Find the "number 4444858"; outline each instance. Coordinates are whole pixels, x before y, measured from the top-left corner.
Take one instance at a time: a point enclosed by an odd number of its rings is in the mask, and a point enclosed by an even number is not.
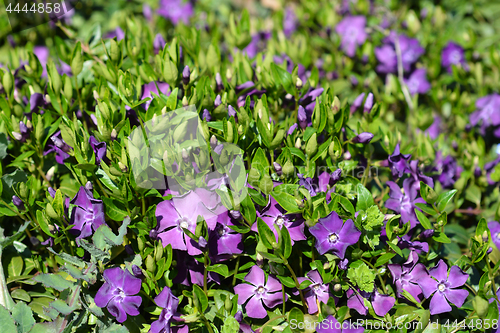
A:
[[[9,3],[9,4],[6,9],[7,13],[17,12],[17,13],[21,12],[46,13],[61,13],[62,9],[60,3],[53,3],[55,4],[49,3],[33,3],[30,7],[26,2],[22,8],[20,8],[20,4],[18,2],[14,8],[12,8],[12,3]]]

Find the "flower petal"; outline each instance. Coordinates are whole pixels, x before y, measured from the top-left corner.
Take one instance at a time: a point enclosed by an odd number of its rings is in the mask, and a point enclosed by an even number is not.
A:
[[[112,292],[114,289],[112,285],[106,282],[101,286],[96,295],[94,300],[97,306],[103,308],[101,307],[105,307],[114,296],[113,296]]]
[[[252,318],[256,318],[261,319],[265,318],[267,315],[267,313],[262,303],[262,300],[257,298],[258,297],[252,297],[245,307],[247,315]]]
[[[110,301],[107,307],[108,311],[115,317],[119,323],[123,323],[127,318],[127,316],[126,312],[123,307],[121,302],[116,302],[114,297],[114,299]]]
[[[278,279],[270,275],[269,275],[265,286],[268,291],[268,292],[272,292],[281,291],[282,287],[282,286]]]
[[[166,246],[171,243],[172,249],[182,250],[180,251],[186,251],[187,249],[184,239],[184,233],[181,231],[176,227],[173,228],[169,230],[158,234],[158,236],[161,240],[163,246]]]
[[[445,281],[447,281],[448,277],[448,267],[445,262],[441,259],[436,266],[432,268],[429,270],[429,274],[438,280],[438,282]]]
[[[124,272],[122,283],[122,288],[124,292],[127,296],[135,295],[140,292],[141,288],[141,283],[142,285],[141,279],[137,278],[130,273],[126,268]]]
[[[389,310],[391,310],[395,303],[395,299],[392,297],[388,295],[382,295],[377,292],[375,292],[375,294],[373,298],[372,305],[374,310],[377,315],[382,317],[386,315]]]
[[[103,276],[106,282],[112,285],[115,290],[116,288],[117,287],[121,287],[122,285],[123,276],[124,272],[120,267],[116,267],[108,269],[107,269],[103,272]]]
[[[249,284],[243,283],[235,286],[234,287],[235,294],[238,295],[238,304],[243,305],[250,297],[254,296],[255,292],[255,286]]]
[[[274,293],[269,293],[268,292],[267,297],[263,298],[263,301],[266,306],[271,309],[278,305],[283,303],[283,295],[281,292],[278,292]]]
[[[254,285],[255,286],[264,286],[265,284],[265,276],[264,272],[260,267],[256,266],[252,266],[252,267],[249,272],[245,277],[244,280]]]
[[[466,282],[469,276],[468,274],[464,272],[457,266],[452,266],[450,270],[448,278],[448,282],[450,283],[450,288],[457,288],[463,286]]]
[[[429,305],[431,315],[434,315],[442,313],[451,312],[452,308],[448,303],[443,293],[439,292],[437,292],[432,298],[430,302],[430,307]]]
[[[132,316],[136,316],[140,314],[140,313],[138,309],[142,302],[142,298],[139,296],[126,296],[128,297],[124,297],[122,302],[122,306],[126,313]]]
[[[466,299],[469,295],[469,291],[462,289],[447,289],[444,294],[447,300],[459,308],[463,305]]]

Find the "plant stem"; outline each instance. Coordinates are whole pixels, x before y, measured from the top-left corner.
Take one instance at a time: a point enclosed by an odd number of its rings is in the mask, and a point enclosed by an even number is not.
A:
[[[281,257],[284,261],[284,263],[287,268],[290,272],[295,283],[297,290],[298,288],[299,293],[303,306],[304,312],[306,311],[307,307],[302,290],[300,289],[300,285],[296,276],[293,269],[292,268],[289,264],[287,260],[282,256]]]
[[[236,275],[238,271],[240,262],[240,256],[238,256],[236,260],[236,264],[234,274],[233,273],[232,285],[234,288],[236,281]]]

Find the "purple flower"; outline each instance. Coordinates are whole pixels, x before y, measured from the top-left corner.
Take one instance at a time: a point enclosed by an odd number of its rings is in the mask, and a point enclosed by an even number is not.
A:
[[[116,37],[118,41],[123,40],[125,36],[125,32],[118,26],[116,29],[111,31],[105,35],[105,38],[109,38],[111,39]]]
[[[204,281],[204,265],[196,260],[192,256],[187,254],[187,252],[180,251],[176,251],[177,253],[177,268],[176,266],[178,272],[176,276],[172,281],[175,284],[181,284],[186,286],[190,286],[190,284],[196,284],[203,287]],[[210,282],[214,282],[220,285],[220,277],[217,273],[213,272],[208,272],[207,281]]]
[[[299,216],[292,214],[286,214],[286,212],[276,201],[271,195],[270,200],[268,205],[260,214],[258,211],[258,216],[268,225],[275,235],[277,242],[279,236],[277,231],[275,225],[281,230],[282,226],[286,227],[290,235],[291,240],[293,245],[295,241],[305,240],[306,238],[304,232],[304,225],[303,221]],[[252,224],[252,230],[257,232],[257,223]]]
[[[288,135],[294,134],[292,133],[296,130],[294,129],[297,129],[298,125],[297,123],[293,123],[295,124],[291,125],[287,132],[287,136]]]
[[[248,301],[245,307],[246,312],[249,317],[261,319],[266,317],[267,313],[264,307],[264,303],[269,308],[274,308],[275,306],[283,303],[282,294],[282,287],[279,281],[274,276],[269,275],[266,282],[264,270],[257,266],[252,266],[249,272],[243,279],[250,284],[243,283],[235,286],[234,291],[238,296],[238,304],[242,305]]]
[[[432,178],[423,174],[420,170],[418,166],[418,160],[414,160],[410,162],[409,169],[410,175],[413,179],[413,183],[412,183],[411,187],[415,187],[418,190],[420,190],[420,183],[421,181],[432,188],[434,187],[434,182]]]
[[[328,284],[323,284],[323,280],[320,274],[317,270],[312,270],[306,274],[307,278],[301,277],[298,278],[299,283],[308,280],[312,282],[304,291],[304,297],[306,301],[308,308],[309,315],[318,312],[318,307],[319,301],[327,305],[329,298],[334,296],[330,290]]]
[[[317,194],[316,187],[314,183],[313,185],[313,181],[311,177],[304,178],[303,174],[297,174],[297,175],[299,179],[299,183],[298,181],[299,186],[302,186],[310,192],[311,196],[316,196]]]
[[[500,249],[500,223],[495,221],[492,221],[488,223],[488,227],[490,231],[492,240],[498,249]]]
[[[448,188],[453,187],[454,183],[458,180],[463,170],[459,165],[458,167],[457,161],[450,155],[443,159],[441,152],[436,153],[435,169],[439,174],[436,178],[442,185],[444,188]]]
[[[163,50],[166,44],[166,42],[163,37],[159,32],[155,37],[153,42],[153,46],[155,54],[157,54],[162,50]]]
[[[204,109],[202,112],[202,116],[203,120],[207,121],[208,122],[212,120],[212,117],[209,111],[207,110],[209,109]]]
[[[352,220],[350,219],[344,222],[334,210],[327,217],[319,219],[319,220],[314,226],[309,228],[310,233],[316,238],[316,248],[321,256],[322,255],[330,251],[342,259],[345,257],[345,253],[348,246],[357,243],[361,234],[361,233],[355,226]]]
[[[408,178],[403,181],[403,185],[404,195],[396,183],[389,181],[386,184],[390,187],[389,198],[385,203],[385,207],[392,210],[401,215],[401,222],[404,224],[410,221],[411,228],[413,228],[419,223],[417,219],[416,215],[414,211],[416,207],[415,203],[425,203],[424,199],[420,198],[417,198],[418,192],[415,186],[411,186],[412,184],[412,179]]]
[[[156,296],[154,300],[157,306],[163,308],[159,316],[159,319],[153,322],[151,325],[150,333],[165,333],[170,332],[170,325],[173,318],[176,313],[179,302],[179,299],[174,295],[169,287],[165,286],[161,292]]]
[[[18,141],[19,141],[22,143],[26,142],[26,140],[30,138],[30,132],[31,132],[23,121],[20,121],[19,124],[19,132],[12,132],[13,137]]]
[[[305,110],[300,104],[298,108],[297,120],[303,130],[307,127],[307,115]]]
[[[364,107],[363,111],[365,112],[363,113],[370,113],[371,109],[372,110],[374,102],[374,98],[373,93],[370,92],[367,97],[365,101]]]
[[[61,132],[59,131],[52,135],[50,139],[47,143],[46,149],[43,154],[44,156],[52,152],[56,152],[56,162],[60,164],[64,164],[64,160],[70,157],[68,153],[72,148],[64,142],[61,137]]]
[[[426,254],[429,250],[429,244],[426,242],[422,242],[415,240],[411,240],[411,234],[414,232],[410,231],[409,233],[401,237],[398,237],[399,241],[398,243],[398,247],[402,249],[407,248],[420,254],[422,252],[426,252]],[[435,230],[429,229],[432,233]]]
[[[208,209],[202,201],[197,193],[192,191],[185,195],[180,197],[173,197],[172,200],[166,200],[158,204],[156,210],[156,215],[158,222],[157,228],[158,236],[162,241],[163,245],[171,244],[173,249],[185,251],[187,250],[190,255],[196,255],[201,253],[198,243],[187,235],[183,230],[183,228],[195,233],[199,215],[205,219],[210,229],[214,229],[216,221],[216,215]]]
[[[396,38],[398,38],[400,50],[401,50],[401,59],[404,71],[409,71],[412,64],[415,63],[425,50],[420,45],[417,39],[410,38],[404,35],[397,35],[394,31],[392,34],[384,39],[385,44],[381,47],[375,48],[375,55],[380,63],[377,67],[377,71],[384,73],[397,73],[397,64],[396,43],[395,45]]]
[[[80,233],[77,238],[85,238],[92,235],[92,228],[95,232],[101,225],[105,224],[104,205],[102,200],[95,199],[90,191],[82,186],[79,190],[75,197],[71,200],[71,204],[75,205],[72,211],[71,218],[71,224],[75,224],[72,229],[80,231]]]
[[[192,4],[188,1],[178,0],[161,0],[157,13],[162,16],[168,19],[175,25],[177,25],[179,21],[183,21],[184,24],[188,24],[190,18],[193,14],[193,8]]]
[[[427,279],[424,281],[420,281],[419,284],[425,297],[428,298],[434,293],[429,306],[431,315],[434,315],[451,311],[453,308],[449,305],[448,301],[460,308],[464,303],[469,294],[468,290],[460,289],[455,289],[464,285],[468,279],[469,275],[465,273],[457,266],[452,266],[448,275],[448,265],[441,259],[436,266],[430,269],[428,273],[438,281]]]
[[[441,57],[441,62],[442,66],[446,68],[449,73],[452,73],[452,65],[458,66],[461,65],[468,72],[468,66],[465,59],[464,52],[463,48],[459,45],[453,42],[449,42],[443,50]]]
[[[46,103],[43,94],[39,93],[35,93],[30,96],[30,101],[29,99],[30,105],[30,113],[36,112],[41,108],[45,107],[46,105]],[[29,118],[31,119],[31,113]]]
[[[375,135],[369,132],[363,132],[353,138],[352,138],[351,142],[353,143],[357,143],[366,144],[370,142],[373,138],[374,136]]]
[[[411,158],[411,154],[401,154],[400,149],[400,144],[398,143],[395,148],[393,154],[388,157],[389,166],[390,166],[392,173],[393,177],[402,177],[405,172],[409,172],[408,164],[408,160]]]
[[[189,84],[190,80],[191,71],[190,70],[189,66],[186,65],[183,70],[182,75],[182,80],[184,84],[185,85]]]
[[[248,81],[244,83],[235,87],[235,90],[239,96],[237,100],[237,106],[240,107],[244,107],[246,102],[247,97],[249,96],[252,98],[254,95],[259,98],[267,91],[265,90],[259,90],[254,88],[255,84],[251,81]],[[253,100],[251,100],[250,105],[253,109],[254,104]]]
[[[361,326],[359,326],[355,323],[348,321],[347,320],[341,323],[335,318],[331,315],[326,318],[316,326],[316,332],[319,333],[363,333],[365,329]]]
[[[283,31],[286,37],[290,37],[297,28],[297,18],[294,11],[292,7],[288,6],[285,10],[283,20]]]
[[[367,33],[365,32],[366,20],[365,16],[348,16],[343,19],[336,27],[336,31],[341,37],[342,42],[341,47],[346,53],[350,57],[354,56],[358,45],[363,45],[367,38]]]
[[[362,93],[356,97],[356,98],[353,102],[353,103],[350,107],[350,111],[352,115],[356,110],[360,108],[363,102],[365,95],[364,91],[363,93]]]
[[[482,121],[483,127],[494,126],[500,126],[500,95],[496,93],[477,99],[476,106],[477,110],[470,115],[470,123],[473,127]],[[500,137],[500,131],[496,130],[495,133],[495,137]]]
[[[229,215],[227,211],[218,216],[216,228],[210,233],[209,243],[210,245],[210,252],[216,256],[223,255],[241,254],[243,251],[242,234],[233,230],[228,226],[235,225]]]
[[[106,154],[106,143],[104,142],[98,142],[96,138],[94,136],[90,136],[89,141],[89,143],[95,154],[96,160],[96,165],[100,165],[101,160],[102,161]]]
[[[420,68],[422,69],[416,69],[409,77],[409,78],[404,80],[408,88],[409,92],[413,95],[417,94],[422,94],[426,93],[430,90],[431,86],[427,80],[426,69]]]
[[[158,82],[153,81],[151,82],[143,85],[142,88],[142,95],[141,100],[143,100],[147,98],[151,98],[150,100],[144,103],[144,107],[147,111],[152,101],[153,93],[159,95],[161,93],[168,96],[170,95],[170,88],[168,84],[163,82],[157,81]]]
[[[433,140],[437,139],[439,135],[441,132],[441,125],[442,121],[440,117],[437,115],[434,116],[434,121],[424,132],[424,133],[429,135],[429,137]]]
[[[418,301],[422,302],[424,298],[420,284],[421,283],[432,283],[433,281],[430,277],[425,267],[422,263],[418,263],[418,254],[412,250],[409,255],[408,260],[403,265],[393,264],[389,264],[388,267],[393,277],[393,282],[395,283],[397,291],[397,296],[401,298],[404,289]]]
[[[15,194],[12,198],[12,201],[13,203],[19,211],[23,211],[25,208],[23,201],[17,196]]]
[[[127,314],[133,316],[139,315],[139,311],[138,309],[143,299],[139,296],[134,296],[141,290],[141,280],[135,277],[126,270],[123,270],[119,267],[104,270],[103,276],[106,282],[101,287],[98,291],[95,297],[95,302],[98,307],[106,307],[111,314],[116,317],[118,322],[123,323],[127,318]]]
[[[392,297],[388,295],[383,295],[378,292],[375,287],[375,290],[371,293],[366,292],[358,290],[356,292],[350,289],[345,293],[348,298],[347,303],[348,308],[356,310],[360,315],[367,315],[368,311],[368,307],[364,303],[364,299],[371,301],[372,306],[374,310],[377,315],[382,317],[390,311],[394,305],[396,300]]]

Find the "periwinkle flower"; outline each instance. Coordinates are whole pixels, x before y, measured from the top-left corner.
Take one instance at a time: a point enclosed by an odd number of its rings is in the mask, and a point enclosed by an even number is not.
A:
[[[412,186],[412,179],[408,178],[403,181],[403,187],[404,193],[402,193],[401,188],[395,183],[389,180],[386,184],[390,187],[389,198],[385,203],[385,207],[394,211],[398,214],[401,214],[401,222],[404,224],[410,221],[411,228],[413,228],[419,223],[414,210],[417,208],[415,204],[418,203],[425,203],[425,200],[421,198],[417,198],[418,192],[415,186]]]
[[[13,137],[18,141],[19,141],[22,143],[26,142],[27,138],[28,140],[30,136],[30,131],[26,125],[23,121],[20,121],[19,124],[19,132],[12,132]]]
[[[119,267],[106,269],[103,274],[105,282],[98,291],[95,297],[95,304],[101,308],[106,307],[111,314],[116,317],[118,322],[123,323],[127,318],[127,314],[133,316],[139,315],[139,311],[138,309],[143,299],[139,296],[134,296],[141,290],[141,279],[136,278],[127,270],[123,270]]]
[[[275,236],[277,242],[279,236],[275,226],[278,226],[280,230],[284,225],[286,227],[290,235],[291,240],[293,245],[295,241],[305,240],[306,238],[304,232],[304,223],[300,216],[295,215],[291,214],[286,214],[286,210],[281,207],[271,195],[270,200],[268,206],[261,212],[257,214],[269,227],[273,232]],[[252,231],[257,231],[257,223],[252,224]]]
[[[68,153],[71,149],[71,147],[65,143],[61,136],[61,132],[59,131],[50,137],[50,139],[47,143],[46,149],[43,154],[44,156],[52,152],[56,152],[56,162],[60,164],[64,164],[64,160],[70,157]]]
[[[425,267],[422,263],[418,263],[418,253],[411,251],[407,260],[403,265],[395,264],[389,264],[388,268],[393,277],[393,282],[395,283],[398,297],[403,297],[403,290],[407,291],[412,296],[418,301],[422,302],[424,298],[424,294],[422,293],[421,284],[432,283],[433,281],[430,277]]]
[[[319,333],[362,333],[365,331],[363,327],[359,326],[355,323],[348,321],[347,320],[341,323],[334,318],[331,314],[316,326],[316,332]]]
[[[363,16],[348,16],[343,19],[336,27],[336,31],[341,37],[341,47],[349,57],[353,57],[355,54],[357,46],[363,45],[366,40],[368,35],[365,31],[366,23],[366,18]]]
[[[446,68],[449,73],[452,73],[452,65],[458,66],[462,66],[466,71],[468,68],[464,54],[463,48],[459,45],[453,42],[449,42],[445,47],[442,52],[441,58],[441,62],[442,66]]]
[[[474,126],[481,122],[483,127],[494,126],[500,126],[500,94],[494,93],[481,98],[476,101],[476,106],[477,110],[470,115],[470,124]],[[500,137],[500,130],[495,131],[495,137]]]
[[[291,125],[287,132],[287,136],[288,135],[294,134],[292,133],[297,129],[298,125],[297,123],[293,123],[295,124]]]
[[[165,47],[166,43],[165,39],[163,37],[159,32],[155,37],[153,41],[153,46],[155,54],[157,54]]]
[[[96,231],[101,225],[105,224],[104,205],[102,200],[95,199],[90,191],[82,186],[79,190],[75,197],[71,200],[71,204],[75,205],[72,211],[70,224],[74,225],[72,229],[80,232],[77,238],[85,238],[92,235],[92,230]]]
[[[216,108],[222,104],[221,96],[219,95],[217,95],[214,102],[214,107]]]
[[[374,97],[373,93],[370,92],[367,97],[364,104],[363,112],[366,113],[370,113],[373,107],[374,101]]]
[[[408,88],[409,92],[413,95],[418,94],[422,94],[426,93],[430,90],[431,86],[427,79],[426,69],[420,68],[422,69],[416,69],[409,77],[409,78],[404,80]]]
[[[365,299],[371,302],[374,311],[377,315],[382,317],[390,311],[394,305],[396,300],[392,297],[388,295],[383,295],[378,292],[376,288],[372,293],[359,290],[357,292],[350,289],[345,293],[348,298],[347,303],[348,308],[356,310],[360,315],[367,315],[368,311],[368,307],[364,303]]]
[[[304,177],[304,175],[302,174],[297,174],[297,175],[299,179],[299,183],[298,181],[299,186],[304,186],[304,188],[310,192],[311,196],[316,196],[317,194],[315,183],[314,185],[313,182],[312,178],[308,177]]]
[[[180,0],[161,0],[160,3],[159,8],[157,11],[158,14],[168,19],[176,26],[181,20],[184,24],[188,24],[190,19],[194,12],[192,4],[188,1]]]
[[[25,207],[23,202],[18,196],[14,195],[12,198],[12,201],[13,203],[19,211],[21,211],[25,210]]]
[[[259,266],[252,266],[249,272],[244,279],[248,284],[244,283],[234,286],[234,291],[238,296],[238,304],[242,305],[246,303],[245,308],[248,317],[262,319],[268,315],[263,305],[271,309],[278,305],[283,303],[282,294],[282,287],[279,281],[274,277],[270,275],[266,278],[264,271]]]
[[[228,107],[228,116],[231,117],[235,117],[236,121],[237,114],[236,110],[230,105]]]
[[[500,250],[500,223],[496,221],[492,221],[488,223],[488,227],[490,231],[491,235],[491,238],[496,247]]]
[[[237,106],[240,107],[244,107],[248,96],[252,97],[254,95],[259,98],[267,91],[265,90],[259,90],[255,88],[255,84],[251,81],[248,81],[235,87],[236,94],[240,94],[237,100]],[[254,101],[250,101],[250,105],[253,109],[254,103]]]
[[[383,46],[375,48],[375,55],[380,63],[377,67],[377,71],[384,73],[397,73],[397,67],[396,38],[398,40],[401,53],[401,60],[404,71],[409,71],[411,67],[425,51],[420,45],[417,39],[410,38],[404,35],[398,35],[392,31],[391,35],[385,38]]]
[[[176,313],[179,302],[179,299],[174,295],[169,287],[165,286],[161,292],[156,296],[154,300],[157,306],[161,307],[162,309],[158,319],[151,324],[151,328],[149,333],[164,333],[171,332],[171,322],[173,318]]]
[[[353,143],[357,143],[366,144],[370,142],[373,138],[374,136],[375,135],[369,132],[363,132],[353,138],[352,138],[351,142]]]
[[[184,85],[185,85],[189,84],[190,80],[191,71],[190,70],[189,66],[186,65],[183,70],[182,73],[182,81]]]
[[[435,165],[435,169],[440,174],[435,177],[442,185],[444,188],[448,188],[453,187],[454,183],[458,180],[463,170],[458,164],[455,158],[450,155],[443,159],[442,157],[442,153],[438,152],[436,155]]]
[[[224,89],[224,85],[222,79],[222,78],[219,72],[217,72],[215,76],[216,88],[217,92],[219,92],[223,90]]]
[[[468,290],[460,289],[456,289],[464,285],[469,277],[469,275],[465,273],[457,266],[452,266],[450,269],[448,275],[448,265],[441,259],[436,266],[429,270],[429,274],[437,280],[430,279],[426,279],[426,281],[420,281],[419,284],[425,297],[428,298],[433,294],[435,295],[431,298],[429,307],[431,315],[449,312],[453,309],[448,302],[453,304],[460,308],[464,303],[469,294]]]
[[[100,165],[101,161],[102,161],[106,154],[106,143],[104,142],[98,142],[96,138],[94,136],[90,136],[89,141],[89,143],[95,154],[96,162],[97,165]]]
[[[204,109],[202,112],[202,119],[208,122],[212,120],[212,117],[208,109]]]
[[[365,93],[364,92],[362,93],[356,97],[351,106],[350,105],[350,110],[351,114],[353,113],[360,108],[363,103],[364,97],[365,97]]]
[[[291,6],[287,6],[284,12],[283,23],[283,31],[286,37],[289,37],[296,31],[297,27],[297,18],[295,13],[292,7]]]
[[[220,255],[224,255],[241,254],[243,251],[242,234],[235,231],[228,226],[236,225],[232,221],[231,217],[229,216],[228,212],[224,212],[218,216],[217,224],[214,230],[210,234],[209,243],[210,249],[210,253],[218,256]]]
[[[105,35],[105,38],[109,38],[111,39],[116,37],[118,41],[123,40],[125,36],[125,32],[118,26],[117,28],[111,31]]]
[[[160,93],[169,96],[170,94],[170,88],[168,84],[163,82],[157,81],[152,81],[142,86],[142,95],[141,100],[143,100],[147,98],[150,98],[150,100],[144,103],[144,107],[147,111],[152,101],[153,96],[152,94],[160,95]]]
[[[357,243],[361,234],[361,233],[356,227],[351,219],[344,222],[334,210],[327,217],[318,219],[320,220],[313,226],[309,228],[310,233],[316,238],[316,248],[321,256],[322,255],[330,251],[342,259],[344,259],[346,250],[348,246]]]
[[[409,171],[410,175],[413,179],[413,183],[412,183],[411,187],[415,187],[418,190],[420,190],[420,182],[422,182],[432,188],[434,187],[434,182],[432,178],[423,174],[419,168],[418,165],[418,160],[414,160],[410,162],[409,167]]]
[[[156,210],[156,215],[158,222],[157,226],[158,236],[162,241],[163,245],[171,244],[172,248],[183,251],[187,251],[191,255],[196,255],[201,253],[198,243],[187,235],[183,230],[183,228],[195,233],[196,227],[198,220],[198,216],[202,216],[206,221],[210,229],[214,229],[216,221],[216,215],[208,209],[200,198],[195,192],[192,191],[182,196],[172,198],[172,200],[165,200],[158,204]]]
[[[301,105],[298,107],[297,120],[303,130],[307,127],[307,115],[305,110]]]
[[[204,265],[196,260],[195,260],[193,256],[187,254],[187,252],[181,251],[177,251],[177,268],[176,266],[178,272],[176,276],[172,281],[175,284],[181,284],[186,286],[190,286],[192,284],[196,284],[203,287],[204,281]],[[220,277],[217,273],[213,272],[208,272],[207,278],[207,282],[214,282],[220,285]]]
[[[308,280],[312,282],[303,292],[308,308],[308,313],[311,314],[318,312],[318,303],[321,302],[327,304],[330,297],[334,296],[330,289],[328,284],[324,284],[322,278],[320,274],[317,270],[312,270],[306,274],[307,278],[303,277],[298,278],[299,283]]]
[[[33,93],[30,97],[29,101],[30,105],[30,113],[37,112],[40,110],[38,109],[45,107],[47,104],[43,95],[44,94],[38,93]],[[31,113],[29,118],[31,119]]]
[[[402,154],[400,151],[400,144],[398,143],[395,148],[393,154],[388,157],[388,159],[389,165],[391,169],[393,177],[401,177],[405,174],[403,173],[409,172],[408,162],[411,157],[411,154]]]
[[[315,88],[317,89],[310,88],[299,100],[299,104],[304,106],[307,115],[308,121],[308,126],[312,126],[311,117],[313,112],[316,104],[316,99],[323,93],[324,89],[325,88]]]

